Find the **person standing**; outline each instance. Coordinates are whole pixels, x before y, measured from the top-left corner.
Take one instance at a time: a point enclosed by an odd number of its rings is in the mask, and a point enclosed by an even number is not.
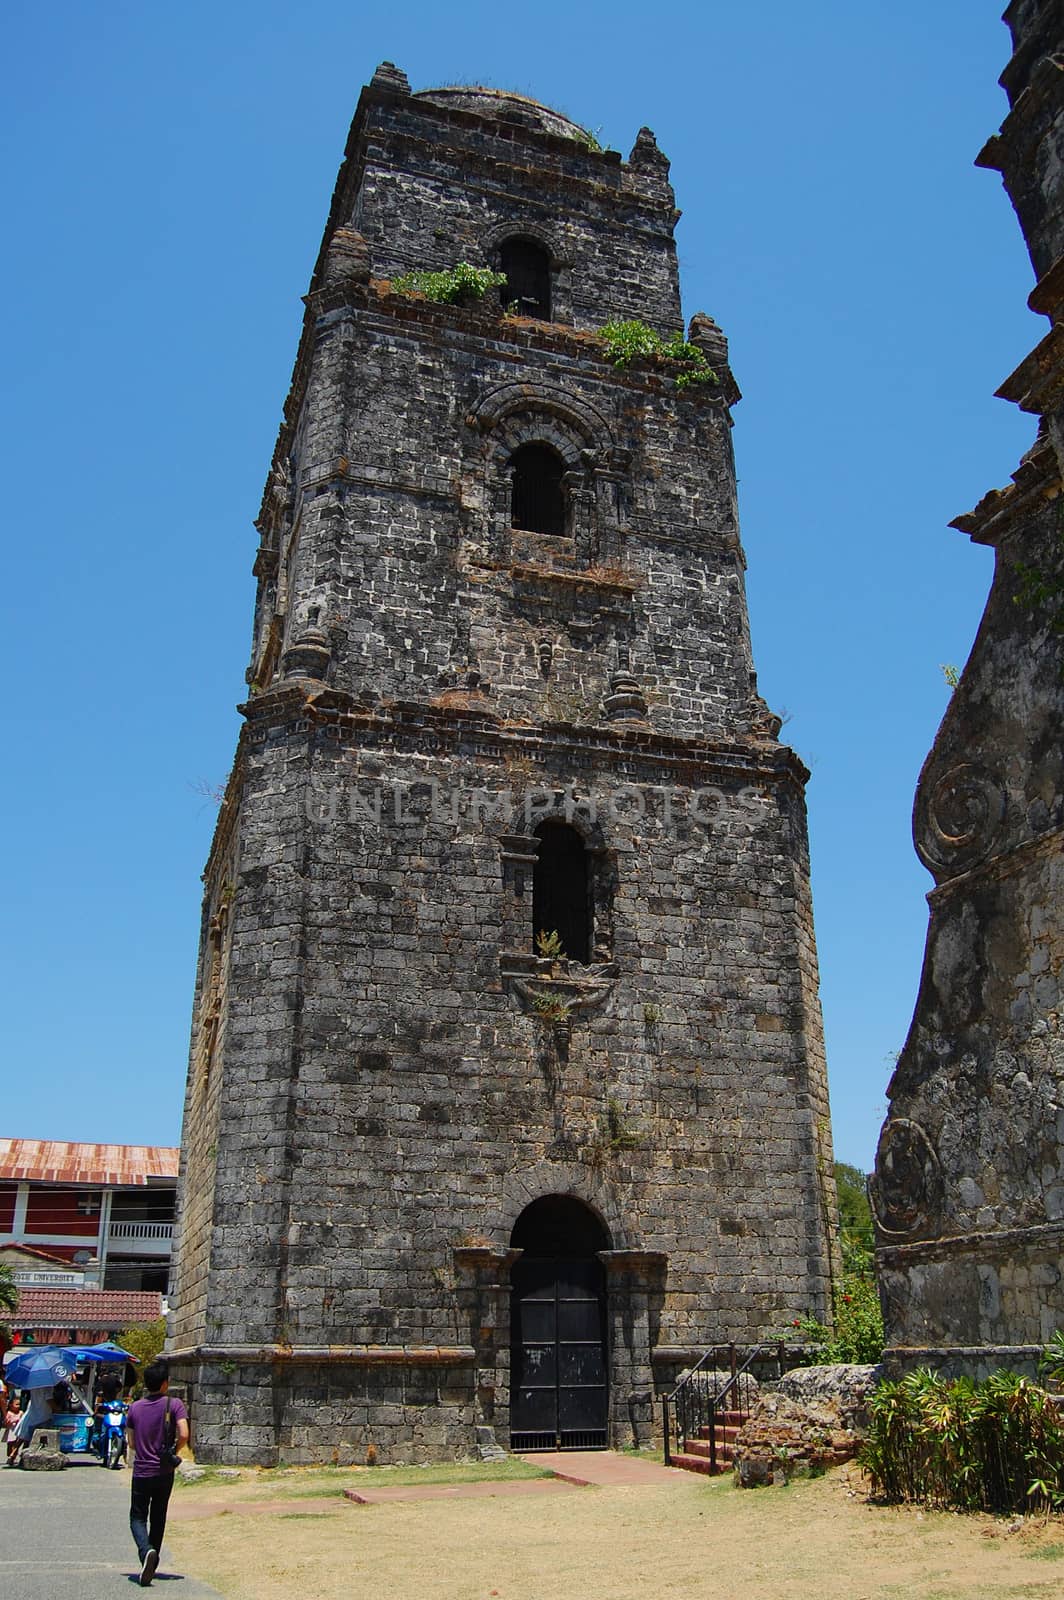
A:
[[[53,1418],[63,1408],[56,1394],[63,1386],[58,1384],[53,1388],[41,1387],[30,1390],[30,1399],[26,1408],[22,1413],[13,1436],[19,1447],[16,1457],[24,1452],[37,1428],[51,1422]]]
[[[130,1407],[127,1419],[127,1441],[133,1460],[131,1496],[130,1525],[141,1563],[139,1586],[149,1587],[156,1572],[165,1528],[168,1503],[173,1485],[175,1467],[169,1458],[171,1449],[186,1445],[190,1436],[187,1411],[182,1401],[168,1396],[169,1368],[166,1360],[160,1359],[149,1364],[144,1374],[146,1395]]]
[[[21,1446],[18,1437],[18,1427],[21,1420],[20,1398],[18,1393],[10,1392],[5,1404],[4,1419],[4,1437],[6,1444],[6,1466],[15,1466]]]

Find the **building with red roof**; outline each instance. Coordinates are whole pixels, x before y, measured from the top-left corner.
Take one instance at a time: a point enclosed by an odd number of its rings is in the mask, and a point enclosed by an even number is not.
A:
[[[29,1334],[34,1344],[93,1344],[108,1339],[117,1340],[123,1330],[133,1325],[150,1323],[163,1315],[163,1297],[157,1292],[112,1290],[60,1289],[21,1289],[17,1311],[8,1318],[17,1343],[30,1342]]]
[[[7,1256],[24,1299],[30,1294],[47,1289],[63,1295],[110,1291],[161,1297],[168,1283],[176,1202],[179,1150],[171,1147],[117,1145],[5,1138],[0,1143],[0,1260]],[[113,1327],[112,1312],[97,1308],[104,1322],[77,1323],[89,1327]],[[69,1286],[58,1286],[65,1268]],[[47,1261],[34,1260],[35,1253],[43,1253]],[[88,1316],[88,1302],[79,1308]],[[64,1316],[58,1322],[73,1327]]]

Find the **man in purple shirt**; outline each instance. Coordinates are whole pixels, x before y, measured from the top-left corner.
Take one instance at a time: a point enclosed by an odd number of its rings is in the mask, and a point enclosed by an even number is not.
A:
[[[141,1563],[139,1583],[143,1588],[150,1585],[157,1569],[175,1469],[166,1459],[172,1440],[174,1449],[188,1443],[189,1427],[186,1408],[180,1400],[168,1397],[169,1367],[165,1360],[159,1359],[149,1365],[144,1374],[146,1395],[130,1407],[127,1417],[127,1440],[133,1460],[130,1524]]]

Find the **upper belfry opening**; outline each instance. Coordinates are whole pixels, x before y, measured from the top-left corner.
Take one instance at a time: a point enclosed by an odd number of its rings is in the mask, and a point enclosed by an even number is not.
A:
[[[441,271],[465,262],[505,273],[512,285],[504,302],[525,316],[592,331],[613,318],[642,320],[666,334],[682,327],[674,229],[678,216],[665,158],[648,130],[640,129],[627,162],[614,150],[600,150],[580,123],[521,94],[474,85],[412,91],[404,73],[384,63],[360,99],[334,201],[327,241],[343,228],[365,240],[371,277],[390,280],[413,271]]]

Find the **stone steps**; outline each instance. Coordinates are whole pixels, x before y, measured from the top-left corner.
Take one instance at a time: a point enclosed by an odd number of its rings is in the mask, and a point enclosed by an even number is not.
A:
[[[711,1462],[712,1444],[711,1431],[708,1426],[701,1428],[697,1435],[686,1439],[684,1450],[672,1453],[671,1464],[682,1469],[708,1475],[720,1475],[730,1470],[735,1456],[735,1441],[741,1428],[748,1419],[748,1414],[736,1411],[719,1412],[715,1429],[716,1443],[716,1465]]]

